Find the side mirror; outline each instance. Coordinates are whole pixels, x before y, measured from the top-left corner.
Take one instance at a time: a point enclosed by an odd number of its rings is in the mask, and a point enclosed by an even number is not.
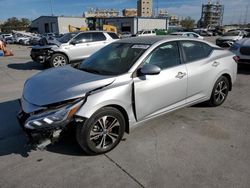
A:
[[[75,45],[77,44],[77,41],[74,39],[70,41],[70,44]]]
[[[150,64],[146,64],[140,69],[140,73],[143,75],[156,75],[160,73],[161,72],[161,68],[155,65]]]

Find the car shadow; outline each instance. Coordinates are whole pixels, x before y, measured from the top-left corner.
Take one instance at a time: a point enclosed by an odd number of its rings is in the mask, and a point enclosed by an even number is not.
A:
[[[28,157],[31,152],[35,150],[34,147],[28,145],[28,140],[25,134],[19,125],[18,120],[17,122],[16,116],[19,110],[19,104],[18,100],[13,100],[1,103],[0,104],[0,123],[1,121],[0,128],[0,156],[4,156],[8,155],[15,154],[19,155],[23,157]],[[61,154],[67,155],[82,156],[87,156],[81,149],[78,145],[75,139],[73,130],[66,132],[60,141],[51,145],[46,148],[46,151]]]
[[[250,75],[250,62],[249,60],[249,64],[238,64],[238,74],[249,75]]]
[[[8,64],[7,66],[12,69],[21,70],[44,70],[46,67],[44,65],[31,61],[23,63],[16,63]]]

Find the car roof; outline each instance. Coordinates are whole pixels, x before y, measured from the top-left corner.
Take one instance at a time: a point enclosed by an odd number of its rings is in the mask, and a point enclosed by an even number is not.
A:
[[[216,45],[210,42],[199,39],[186,37],[180,36],[170,35],[167,35],[163,36],[148,36],[132,37],[119,40],[114,43],[124,43],[141,44],[147,44],[152,45],[157,43],[160,42],[176,41],[197,41],[205,43],[213,47],[217,47]]]

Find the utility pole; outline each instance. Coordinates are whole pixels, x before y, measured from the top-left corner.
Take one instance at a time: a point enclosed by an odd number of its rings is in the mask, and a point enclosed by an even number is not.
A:
[[[156,17],[158,17],[159,13],[159,9],[158,11],[159,7],[158,4],[158,0],[156,0],[156,9],[157,13],[156,11]]]
[[[53,11],[53,4],[52,0],[50,0],[50,5],[51,11],[51,15],[54,16]]]

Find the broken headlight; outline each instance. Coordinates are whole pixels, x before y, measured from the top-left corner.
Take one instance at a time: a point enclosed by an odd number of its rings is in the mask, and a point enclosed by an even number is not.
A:
[[[67,105],[63,107],[53,110],[47,111],[37,115],[32,116],[26,120],[24,127],[29,129],[42,128],[45,126],[52,125],[63,125],[63,124],[68,122],[72,119],[73,115],[77,112],[82,105],[83,104],[83,100],[82,100],[73,104]]]

